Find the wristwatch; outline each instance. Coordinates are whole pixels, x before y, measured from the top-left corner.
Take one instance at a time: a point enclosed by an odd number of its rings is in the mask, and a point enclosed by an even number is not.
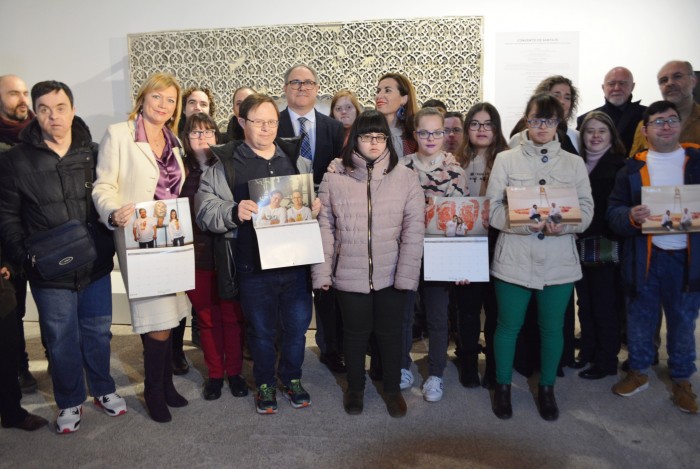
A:
[[[113,218],[114,212],[113,212],[109,214],[107,222],[109,226],[110,226],[114,228],[118,228],[118,225],[114,222]]]

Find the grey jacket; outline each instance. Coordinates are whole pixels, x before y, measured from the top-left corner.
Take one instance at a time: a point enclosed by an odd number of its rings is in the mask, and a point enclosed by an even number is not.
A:
[[[582,275],[575,239],[575,233],[581,233],[590,225],[593,213],[593,202],[588,175],[582,158],[562,150],[557,140],[540,147],[535,146],[524,134],[516,147],[498,154],[492,170],[486,195],[490,201],[490,224],[500,231],[491,268],[491,274],[499,279],[529,288],[541,289],[545,286],[568,283],[580,279]],[[546,235],[541,239],[526,226],[511,227],[508,220],[508,206],[505,192],[507,186],[528,186],[544,185],[574,186],[577,190],[582,222],[576,225],[563,225],[562,235]],[[547,162],[542,161],[544,153],[548,158]]]

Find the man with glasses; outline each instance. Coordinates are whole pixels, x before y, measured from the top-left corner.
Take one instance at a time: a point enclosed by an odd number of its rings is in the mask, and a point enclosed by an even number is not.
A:
[[[642,119],[642,115],[647,106],[640,105],[640,101],[632,102],[632,95],[635,85],[631,71],[624,67],[613,67],[605,76],[602,86],[605,99],[604,105],[589,112],[600,111],[608,115],[614,123],[622,141],[628,151],[632,145],[637,125]],[[577,130],[579,130],[588,112],[587,112],[577,118]]]
[[[288,69],[284,75],[284,92],[287,99],[288,107],[280,113],[279,137],[301,136],[302,140],[301,147],[301,156],[312,161],[314,185],[318,187],[331,161],[341,155],[344,141],[344,129],[342,123],[316,111],[314,107],[319,89],[318,73],[311,67],[304,64],[297,64]],[[334,289],[328,291],[316,290],[314,296],[315,311],[318,319],[317,324],[316,342],[321,352],[320,360],[333,372],[345,372],[345,366],[342,356],[342,327],[339,310],[336,306]]]
[[[260,213],[260,209],[250,196],[248,181],[255,179],[291,175],[311,172],[311,162],[300,156],[301,139],[286,140],[277,138],[279,112],[275,103],[268,95],[252,94],[241,103],[238,120],[244,132],[244,141],[233,141],[221,146],[211,147],[218,160],[202,177],[195,200],[196,220],[200,228],[215,233],[229,233],[236,238],[234,257],[242,309],[247,321],[248,342],[254,363],[253,372],[257,389],[256,409],[259,414],[272,414],[277,412],[277,375],[282,382],[284,395],[295,409],[310,405],[310,397],[301,384],[301,377],[305,346],[305,334],[311,321],[312,303],[309,266],[297,266],[266,270],[261,269],[257,237],[252,222],[253,214]],[[276,366],[278,336],[279,340],[279,365]]]
[[[697,80],[694,73],[693,67],[688,61],[670,61],[661,68],[657,76],[657,80],[663,99],[672,103],[677,107],[679,117],[682,123],[679,141],[683,143],[693,143],[700,144],[700,105],[694,102],[693,91]],[[640,123],[637,128],[629,155],[633,156],[637,153],[647,148],[647,142]]]
[[[461,113],[457,112],[446,112],[444,120],[444,124],[445,138],[443,142],[443,151],[456,155],[462,143],[464,135],[463,132],[463,117]]]
[[[676,186],[686,184],[700,184],[700,145],[679,143],[682,120],[675,104],[668,101],[659,101],[650,105],[644,114],[641,129],[648,142],[648,149],[627,160],[624,167],[618,172],[613,190],[609,198],[607,218],[611,228],[619,235],[625,238],[622,269],[624,284],[630,297],[627,322],[627,342],[629,354],[629,370],[626,376],[611,388],[614,393],[621,396],[631,396],[648,388],[648,373],[655,356],[654,338],[660,318],[659,309],[661,305],[666,316],[668,363],[672,384],[673,403],[683,412],[697,413],[698,407],[689,379],[696,370],[695,325],[700,307],[700,233],[652,235],[642,233],[641,226],[651,215],[649,208],[641,203],[641,186]]]

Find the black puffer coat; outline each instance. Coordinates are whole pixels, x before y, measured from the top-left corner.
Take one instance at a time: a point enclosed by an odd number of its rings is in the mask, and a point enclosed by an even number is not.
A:
[[[85,165],[89,163],[94,180],[98,145],[92,142],[91,135],[85,123],[76,115],[72,125],[72,144],[66,155],[61,158],[44,143],[40,127],[36,119],[19,135],[22,142],[0,156],[0,238],[6,260],[18,267],[24,267],[31,284],[41,287],[80,290],[113,270],[114,247],[111,233],[99,222],[90,197],[88,207],[86,198]],[[40,277],[27,261],[26,238],[34,233],[49,230],[71,219],[87,220],[88,227],[93,235],[98,256],[92,264],[60,277],[47,281]]]

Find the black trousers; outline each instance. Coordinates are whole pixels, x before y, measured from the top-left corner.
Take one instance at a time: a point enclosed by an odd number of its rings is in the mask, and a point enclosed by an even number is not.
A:
[[[481,329],[481,311],[483,306],[485,317],[484,329],[486,365],[487,372],[495,372],[495,364],[493,348],[493,340],[497,324],[498,309],[493,281],[489,282],[482,282],[456,286],[455,291],[459,312],[458,321],[460,341],[460,347],[466,359],[470,359],[479,353],[480,349],[479,341]]]
[[[22,396],[17,377],[17,369],[19,344],[16,314],[12,312],[5,317],[0,319],[0,418],[3,424],[8,425],[13,425],[23,420],[27,416],[28,412],[21,407],[20,402]]]
[[[332,287],[327,291],[320,289],[314,291],[314,304],[317,320],[321,325],[317,333],[323,336],[317,341],[322,354],[333,355],[341,353],[343,349],[343,323],[340,311],[336,299],[336,290]]]
[[[596,267],[582,267],[583,278],[575,283],[578,300],[578,315],[581,328],[580,355],[581,360],[592,362],[605,371],[612,372],[616,370],[618,362],[617,356],[620,350],[619,319],[619,310],[624,303],[619,280],[618,267],[613,264],[607,264]]]
[[[336,291],[338,301],[342,316],[344,331],[344,352],[347,371],[348,389],[352,391],[363,391],[365,384],[365,356],[370,335],[374,333],[382,362],[384,392],[400,392],[400,378],[402,343],[402,322],[407,300],[407,293],[388,286],[387,288],[365,294],[350,292]]]

